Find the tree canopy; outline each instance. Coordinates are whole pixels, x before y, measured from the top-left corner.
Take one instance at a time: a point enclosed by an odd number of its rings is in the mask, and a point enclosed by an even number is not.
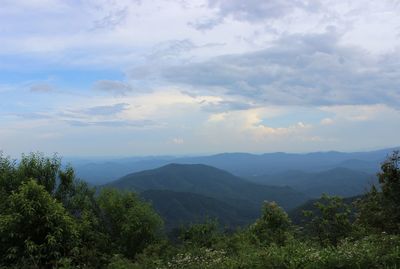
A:
[[[356,201],[356,207],[351,207],[341,198],[324,195],[313,205],[313,209],[305,214],[310,218],[304,227],[296,227],[291,221],[287,213],[275,202],[264,202],[260,216],[252,225],[236,230],[226,230],[215,220],[209,220],[204,223],[196,223],[182,228],[179,238],[168,239],[164,233],[162,220],[149,203],[144,202],[135,192],[123,192],[108,188],[94,189],[76,178],[73,167],[63,166],[59,156],[47,157],[39,153],[25,155],[18,161],[0,155],[0,268],[71,268],[160,269],[185,268],[194,269],[213,268],[217,269],[252,268],[398,268],[400,264],[400,212],[400,183],[399,152],[394,152],[382,165],[378,184]]]

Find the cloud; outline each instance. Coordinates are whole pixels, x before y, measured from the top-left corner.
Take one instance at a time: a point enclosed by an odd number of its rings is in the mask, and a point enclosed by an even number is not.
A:
[[[94,90],[113,94],[114,95],[125,95],[130,92],[132,91],[132,87],[128,84],[124,82],[120,81],[110,80],[100,80],[96,82],[95,81],[94,87],[93,85]]]
[[[132,127],[141,128],[150,126],[153,127],[157,125],[159,125],[153,121],[149,120],[120,120],[116,119],[114,120],[100,120],[96,121],[74,120],[65,120],[65,122],[72,126],[79,127],[88,127],[92,126],[101,127]]]
[[[33,113],[20,113],[13,115],[19,118],[29,120],[47,120],[52,118],[52,116],[45,113],[35,112],[31,112]]]
[[[188,25],[196,29],[196,30],[203,31],[209,30],[222,23],[223,23],[223,17],[221,16],[219,17],[208,18],[206,17],[200,18],[192,22],[189,22]]]
[[[320,125],[330,125],[334,123],[334,120],[330,118],[325,118],[323,119],[322,119],[320,123],[322,124]]]
[[[151,61],[156,60],[173,58],[178,56],[186,52],[188,52],[196,48],[198,48],[198,46],[194,44],[191,40],[187,39],[183,39],[181,40],[171,40],[159,43],[153,47],[152,51],[147,57],[147,59]]]
[[[213,20],[217,22],[226,17],[230,17],[236,20],[243,21],[256,22],[274,19],[281,18],[298,10],[309,12],[314,12],[320,8],[320,3],[316,0],[309,1],[297,0],[269,0],[267,1],[251,0],[244,1],[240,0],[208,0],[208,6],[218,10],[218,18]],[[215,23],[208,24],[204,24],[209,27],[215,26]]]
[[[123,113],[131,111],[132,106],[127,103],[115,103],[117,104],[95,106],[87,108],[71,109],[62,111],[58,113],[57,112],[53,119],[60,121],[65,122],[72,126],[79,127],[99,126],[102,127],[135,127],[139,128],[144,127],[155,127],[161,125],[150,119],[132,118]]]
[[[227,148],[239,149],[243,147],[251,148],[256,151],[261,151],[271,147],[277,149],[281,143],[289,143],[284,145],[290,147],[295,145],[296,149],[303,141],[311,142],[310,137],[315,137],[312,133],[313,126],[308,123],[300,121],[293,123],[276,126],[276,122],[269,119],[271,115],[276,113],[268,109],[259,108],[246,110],[233,111],[222,113],[212,114],[203,125],[204,131],[199,133],[205,136],[207,141],[211,141],[216,145],[230,146]]]
[[[117,104],[105,106],[97,106],[93,107],[83,110],[84,113],[90,115],[98,115],[105,116],[114,115],[122,112],[128,109],[129,109],[130,105],[126,103],[119,103]]]
[[[30,91],[33,92],[40,93],[44,93],[51,92],[55,90],[55,87],[47,83],[39,83],[37,84],[32,84],[30,87]]]
[[[231,110],[247,110],[256,107],[256,105],[242,101],[233,101],[221,100],[223,101],[213,102],[209,102],[202,106],[203,111],[210,112],[233,111]]]
[[[94,21],[93,24],[93,30],[104,29],[113,29],[124,22],[128,16],[129,11],[127,7],[125,7],[114,11],[110,11],[107,15],[100,19]]]
[[[325,33],[287,35],[274,42],[272,46],[266,49],[255,52],[216,57],[207,61],[168,66],[159,68],[147,67],[148,76],[157,77],[168,84],[188,86],[187,91],[191,88],[235,96],[242,96],[256,103],[278,105],[289,105],[320,106],[325,105],[386,104],[393,106],[399,106],[400,92],[398,85],[400,85],[400,51],[396,51],[383,55],[375,56],[359,48],[340,44],[340,34],[332,27],[326,29]]]
[[[179,145],[184,144],[184,139],[177,137],[175,138],[173,138],[171,142],[174,144]]]

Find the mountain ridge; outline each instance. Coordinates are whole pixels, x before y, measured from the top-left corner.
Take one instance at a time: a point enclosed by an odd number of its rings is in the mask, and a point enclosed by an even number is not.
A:
[[[213,167],[201,164],[170,164],[159,168],[133,173],[127,175],[117,180],[105,185],[106,186],[127,190],[134,190],[140,193],[147,190],[165,190],[194,193],[210,197],[232,204],[240,201],[245,203],[246,201],[259,208],[264,200],[274,200],[281,204],[283,208],[291,208],[308,199],[308,197],[287,187],[268,186],[257,184],[251,182],[235,176],[223,170]]]

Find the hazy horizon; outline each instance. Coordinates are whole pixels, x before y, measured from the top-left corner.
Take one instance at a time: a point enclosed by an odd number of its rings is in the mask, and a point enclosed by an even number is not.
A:
[[[54,0],[14,1],[5,0],[0,11],[0,118],[0,150],[13,156],[34,151],[49,153],[57,152],[62,156],[92,156],[204,155],[225,152],[263,153],[268,152],[365,151],[399,146],[400,127],[400,4],[395,0],[372,1],[262,1],[216,0],[175,1],[105,0],[73,1]]]

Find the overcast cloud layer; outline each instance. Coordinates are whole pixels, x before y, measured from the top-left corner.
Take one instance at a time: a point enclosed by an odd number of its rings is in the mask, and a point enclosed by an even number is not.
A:
[[[288,151],[297,152],[328,150],[354,151],[399,146],[400,116],[400,2],[395,0],[370,1],[234,0],[159,0],[151,1],[129,0],[99,0],[77,1],[43,0],[5,1],[0,11],[0,150],[13,155],[31,151],[58,152],[64,155],[113,155],[196,154],[239,151],[254,152]]]

